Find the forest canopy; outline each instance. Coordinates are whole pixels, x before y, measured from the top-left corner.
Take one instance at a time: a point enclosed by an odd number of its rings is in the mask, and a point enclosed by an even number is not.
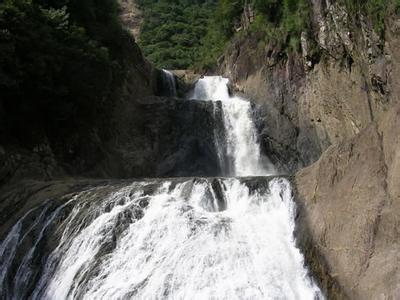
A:
[[[246,0],[200,0],[196,1],[180,0],[176,1],[166,0],[138,0],[144,12],[144,24],[141,31],[140,44],[147,58],[160,67],[171,69],[193,68],[209,69],[216,65],[218,58],[222,55],[227,43],[233,36],[243,34],[243,31],[236,31],[240,26],[240,21]],[[256,35],[263,41],[281,48],[286,53],[300,51],[300,37],[302,32],[306,32],[310,37],[314,36],[311,26],[311,0],[248,0],[247,3],[251,5],[255,13],[255,19],[247,33]],[[389,8],[394,6],[399,14],[400,0],[337,0],[340,4],[345,6],[352,18],[361,13],[369,17],[377,34],[383,35],[385,29],[384,16]]]
[[[184,69],[189,68],[198,57],[201,44],[201,40],[206,34],[208,30],[208,22],[214,11],[218,0],[179,0],[175,1],[167,0],[139,0],[138,2],[140,7],[143,12],[144,20],[141,30],[141,34],[138,42],[147,58],[157,66],[169,69]]]
[[[15,136],[25,132],[28,124],[30,128],[45,128],[47,134],[57,127],[73,130],[78,122],[91,122],[103,112],[109,111],[113,102],[112,94],[121,83],[126,72],[127,65],[126,60],[135,52],[135,43],[119,22],[119,12],[116,0],[5,0],[0,5],[0,87],[2,94],[0,105],[0,133]],[[27,138],[34,138],[32,134],[28,134]]]

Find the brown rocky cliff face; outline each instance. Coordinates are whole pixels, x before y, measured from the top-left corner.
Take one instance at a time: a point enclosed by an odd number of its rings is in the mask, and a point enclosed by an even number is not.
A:
[[[296,174],[295,179],[300,210],[298,218],[299,230],[299,243],[313,272],[318,276],[331,298],[339,298],[339,291],[352,299],[398,299],[400,295],[400,189],[398,184],[400,180],[400,104],[386,113],[378,121],[370,124],[361,133],[344,143],[329,148],[316,163]]]
[[[399,45],[399,20],[387,19],[386,43],[373,32],[371,23],[362,17],[357,22],[340,6],[333,4],[327,7],[324,1],[314,0],[313,5],[313,24],[317,42],[322,55],[321,62],[312,61],[309,56],[310,38],[302,34],[303,54],[291,54],[287,56],[280,49],[261,42],[259,36],[252,34],[235,39],[228,48],[219,67],[219,72],[230,78],[238,90],[244,93],[258,105],[259,124],[265,148],[276,164],[289,171],[295,171],[316,161],[329,146],[343,141],[356,135],[374,119],[378,118],[392,103],[398,102],[399,86],[396,80],[400,75],[400,58],[397,50]]]
[[[140,33],[140,29],[143,21],[142,13],[139,8],[138,5],[135,0],[118,0],[119,4],[120,4],[121,12],[120,11],[121,20],[124,25],[134,37],[136,41],[138,39]]]

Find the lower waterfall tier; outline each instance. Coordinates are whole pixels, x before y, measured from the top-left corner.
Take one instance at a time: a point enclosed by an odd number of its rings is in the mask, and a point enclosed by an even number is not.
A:
[[[293,237],[295,209],[289,182],[284,178],[255,177],[251,178],[196,178],[156,179],[152,180],[62,184],[57,187],[65,195],[55,197],[50,186],[20,188],[20,194],[3,194],[1,215],[11,214],[10,223],[2,224],[0,232],[3,238],[0,248],[0,295],[8,299],[64,299],[68,298],[91,299],[123,299],[128,298],[151,299],[210,299],[313,299],[322,297],[318,288],[310,278],[304,266],[303,257],[297,248]],[[13,207],[17,203],[23,208],[19,213],[13,212]]]

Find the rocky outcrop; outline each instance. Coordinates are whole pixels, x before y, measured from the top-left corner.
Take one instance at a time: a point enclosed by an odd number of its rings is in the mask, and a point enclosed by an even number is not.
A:
[[[237,30],[236,31],[244,30],[248,30],[250,26],[254,21],[255,16],[255,12],[252,6],[249,2],[250,1],[245,0],[244,2],[244,6],[243,13],[241,17],[240,23],[240,27],[235,29]]]
[[[320,280],[331,299],[398,299],[400,295],[400,230],[400,189],[398,184],[400,179],[400,105],[396,105],[374,122],[367,126],[358,134],[344,143],[329,147],[315,164],[298,172],[294,180],[297,190],[297,199],[300,208],[298,218],[299,229],[298,236],[300,245],[304,251],[307,263]]]
[[[202,75],[195,72],[191,70],[173,70],[173,74],[174,73],[176,77],[177,87],[177,92],[180,97],[186,97],[189,92],[194,88],[196,82],[200,79]]]
[[[221,106],[219,102],[191,101],[152,96],[137,96],[133,92],[131,98],[122,98],[116,105],[112,122],[113,126],[110,130],[110,134],[105,141],[95,130],[88,133],[81,132],[76,137],[75,144],[70,144],[66,140],[64,152],[54,154],[54,146],[49,143],[40,144],[31,149],[18,148],[11,146],[3,148],[0,157],[3,162],[0,169],[1,181],[6,182],[29,178],[41,180],[49,180],[69,176],[81,176],[101,178],[153,177],[194,175],[201,176],[214,176],[220,173],[217,153],[215,146],[213,133],[218,134],[217,130],[223,130]]]
[[[121,114],[125,120],[121,120],[117,129],[117,133],[109,145],[111,155],[103,162],[110,177],[141,177],[186,176],[190,175],[205,176],[214,176],[220,173],[217,153],[215,146],[213,132],[217,130],[223,130],[221,103],[214,103],[210,101],[192,101],[155,97],[141,99],[138,104],[133,104],[129,107],[123,106]]]
[[[130,33],[134,36],[135,40],[138,40],[140,32],[141,24],[142,26],[143,20],[142,13],[138,6],[138,5],[135,0],[118,0],[121,10],[120,14],[121,20],[124,26],[128,29]]]
[[[310,37],[304,32],[301,37],[302,54],[287,54],[284,49],[262,42],[262,38],[253,33],[243,34],[232,41],[221,61],[219,72],[230,78],[238,91],[242,92],[256,104],[259,127],[265,149],[273,161],[284,170],[295,171],[316,161],[328,147],[353,137],[361,131],[373,120],[378,118],[391,104],[399,101],[399,87],[396,80],[400,75],[399,66],[400,58],[396,50],[399,46],[399,20],[392,16],[386,19],[386,33],[384,38],[379,37],[374,31],[371,23],[366,17],[349,15],[346,10],[337,3],[317,0],[312,1],[313,30],[316,36]]]

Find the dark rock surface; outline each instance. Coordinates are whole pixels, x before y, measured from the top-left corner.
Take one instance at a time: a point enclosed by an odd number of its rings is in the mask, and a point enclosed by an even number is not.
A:
[[[90,116],[83,116],[72,125],[60,122],[60,126],[51,126],[46,118],[35,124],[24,126],[21,133],[6,132],[7,126],[0,130],[0,185],[16,182],[22,179],[51,180],[69,177],[106,178],[120,178],[152,176],[216,175],[220,174],[213,137],[218,131],[224,129],[221,123],[221,108],[218,103],[194,102],[165,97],[165,73],[153,67],[143,56],[137,44],[131,38],[128,45],[120,45],[126,52],[124,58],[127,72],[110,92],[106,99],[96,99],[99,107],[89,107]],[[132,19],[140,15],[135,0],[121,1],[121,16],[123,24],[132,32],[137,32],[139,24]],[[0,121],[4,120],[4,115],[14,113],[3,109],[3,102],[0,100]]]
[[[193,101],[155,97],[149,97],[144,99],[139,103],[130,108],[132,112],[127,111],[123,112],[126,120],[118,129],[116,139],[110,143],[110,155],[103,165],[109,167],[106,172],[116,177],[131,177],[184,176],[214,176],[220,174],[217,152],[215,148],[214,135],[215,130],[223,130],[221,104],[208,101]]]
[[[190,70],[174,70],[172,71],[175,75],[177,80],[177,91],[179,96],[184,97],[193,89],[196,83],[202,76],[202,75]]]
[[[116,105],[110,134],[107,140],[102,139],[96,131],[86,133],[81,131],[76,137],[77,145],[69,144],[68,139],[64,145],[63,152],[55,154],[51,144],[45,143],[36,146],[30,149],[5,145],[0,151],[0,182],[17,181],[24,178],[47,180],[69,176],[79,176],[99,178],[115,178],[169,176],[186,176],[191,175],[206,176],[214,176],[220,174],[218,159],[214,141],[214,133],[223,128],[220,103],[201,101],[191,101],[152,96],[136,96],[133,91],[131,98],[122,99]]]
[[[124,45],[126,53],[125,59],[126,71],[118,80],[118,84],[110,88],[109,94],[99,99],[87,109],[86,116],[82,113],[73,120],[66,121],[61,119],[57,122],[49,122],[50,113],[36,116],[34,108],[30,110],[33,121],[21,120],[21,125],[10,120],[18,120],[18,114],[10,108],[3,111],[0,104],[0,116],[7,113],[8,119],[1,118],[3,128],[0,132],[0,185],[12,181],[16,181],[23,178],[46,180],[68,176],[93,176],[97,177],[112,176],[99,167],[107,158],[111,145],[127,125],[127,119],[136,117],[132,110],[136,106],[139,99],[154,95],[157,91],[157,71],[144,58],[139,48],[129,37]],[[42,118],[36,122],[35,118]],[[127,116],[126,112],[132,114]]]

